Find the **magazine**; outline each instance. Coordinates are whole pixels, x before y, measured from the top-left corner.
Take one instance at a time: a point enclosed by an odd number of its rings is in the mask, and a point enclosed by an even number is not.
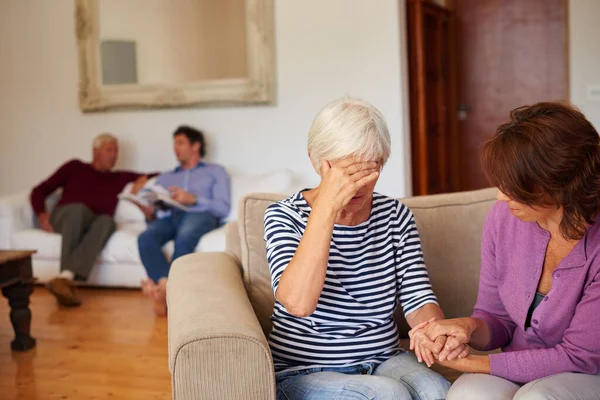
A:
[[[123,193],[118,196],[121,199],[128,200],[146,207],[150,205],[161,208],[168,207],[180,209],[184,211],[188,211],[188,207],[172,199],[169,191],[161,185],[155,184],[143,188],[136,194],[129,192]]]

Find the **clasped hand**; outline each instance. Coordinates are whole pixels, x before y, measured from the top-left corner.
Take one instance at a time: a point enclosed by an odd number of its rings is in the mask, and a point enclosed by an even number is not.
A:
[[[414,350],[416,356],[420,363],[424,361],[429,367],[436,362],[441,363],[467,357],[470,352],[470,347],[466,344],[470,341],[471,333],[466,322],[460,319],[438,320],[433,320],[426,321],[416,326],[409,331],[410,345],[410,350]]]

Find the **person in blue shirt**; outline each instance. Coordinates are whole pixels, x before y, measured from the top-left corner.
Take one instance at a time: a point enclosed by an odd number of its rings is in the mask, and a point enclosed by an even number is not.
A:
[[[143,292],[154,300],[154,308],[157,315],[166,315],[166,285],[170,264],[162,252],[163,245],[174,239],[174,251],[171,262],[179,257],[193,252],[202,236],[219,226],[221,220],[230,213],[230,178],[223,167],[203,161],[206,149],[203,133],[189,126],[179,126],[174,133],[174,150],[179,166],[173,170],[160,174],[155,183],[169,190],[172,199],[186,206],[186,211],[176,208],[170,208],[165,204],[153,207],[141,207],[149,222],[147,229],[138,237],[138,246],[141,259],[149,278],[141,283]]]

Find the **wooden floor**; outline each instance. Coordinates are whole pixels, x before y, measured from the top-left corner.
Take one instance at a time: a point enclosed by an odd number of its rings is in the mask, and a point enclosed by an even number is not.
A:
[[[9,319],[9,308],[5,298],[0,299],[0,400],[19,399],[171,399],[171,393],[167,346],[167,319],[154,316],[150,302],[137,290],[80,289],[83,306],[73,309],[60,308],[53,297],[42,287],[37,286],[31,300],[31,307],[33,315],[32,334],[37,340],[36,348],[24,353],[14,353],[10,351],[10,341],[14,338]]]

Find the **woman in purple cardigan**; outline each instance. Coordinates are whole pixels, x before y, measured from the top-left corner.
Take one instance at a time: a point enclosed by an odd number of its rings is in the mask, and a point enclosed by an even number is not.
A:
[[[511,113],[511,120],[498,128],[496,135],[485,145],[482,156],[483,166],[493,185],[499,188],[498,201],[489,213],[483,230],[481,271],[477,303],[471,317],[430,322],[416,327],[410,333],[412,347],[432,349],[440,364],[468,373],[461,376],[450,389],[447,399],[600,399],[600,248],[600,137],[590,122],[578,111],[566,105],[554,103],[539,103],[532,106],[518,108]],[[461,345],[466,343],[478,350],[503,349],[502,353],[486,355],[471,355],[460,360],[456,357]],[[434,340],[445,337],[445,345],[436,347]]]

